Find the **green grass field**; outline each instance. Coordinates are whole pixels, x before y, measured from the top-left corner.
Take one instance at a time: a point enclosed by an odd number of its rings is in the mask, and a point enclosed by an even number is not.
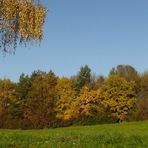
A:
[[[0,148],[5,148],[9,147],[20,148],[53,148],[76,148],[104,148],[108,147],[119,148],[148,148],[148,122],[133,122],[133,123],[111,124],[102,125],[88,126],[69,127],[67,128],[48,129],[40,130],[7,130],[1,129],[0,132]]]

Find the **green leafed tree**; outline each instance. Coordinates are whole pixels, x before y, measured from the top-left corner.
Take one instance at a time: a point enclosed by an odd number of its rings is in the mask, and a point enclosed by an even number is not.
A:
[[[31,88],[32,84],[31,80],[29,76],[24,74],[21,74],[19,81],[16,85],[15,88],[15,92],[14,92],[12,97],[14,98],[11,100],[11,104],[9,110],[9,114],[10,112],[11,117],[19,120],[23,120],[24,118],[24,112],[26,107],[27,97],[30,90],[31,92]]]
[[[78,92],[80,92],[81,88],[84,86],[89,84],[91,80],[91,69],[87,66],[89,65],[86,65],[82,67],[81,68],[76,78],[75,90]]]

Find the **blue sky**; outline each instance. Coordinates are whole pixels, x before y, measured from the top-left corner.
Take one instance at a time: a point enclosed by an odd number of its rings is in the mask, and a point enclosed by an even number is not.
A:
[[[148,69],[148,0],[43,0],[43,2],[49,10],[47,16],[44,28],[44,38],[40,46],[37,45],[25,47],[18,47],[16,51],[15,55],[7,55],[4,57],[0,54],[0,78],[9,78],[14,81],[18,80],[21,73],[31,74],[32,71],[37,70],[49,71],[51,68],[58,76],[70,76],[77,73],[82,65],[87,64],[91,67],[94,73],[99,74],[107,75],[111,68],[116,66],[119,64],[129,64],[135,67],[138,71],[142,72]]]

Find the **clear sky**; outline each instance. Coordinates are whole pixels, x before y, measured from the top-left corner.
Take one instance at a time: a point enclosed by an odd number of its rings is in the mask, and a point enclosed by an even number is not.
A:
[[[17,48],[15,55],[7,55],[4,58],[2,54],[0,56],[0,78],[9,78],[14,81],[18,80],[21,73],[31,74],[32,71],[37,70],[49,71],[51,68],[58,76],[71,76],[78,72],[80,67],[85,64],[89,65],[94,73],[99,74],[107,75],[111,68],[120,64],[129,64],[135,67],[138,71],[142,72],[148,69],[148,0],[43,0],[44,3],[49,10],[47,16],[44,28],[44,38],[40,46],[36,45],[27,48],[21,47]]]

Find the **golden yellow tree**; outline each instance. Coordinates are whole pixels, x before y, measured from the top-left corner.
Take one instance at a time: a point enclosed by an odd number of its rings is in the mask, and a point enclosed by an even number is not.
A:
[[[23,43],[29,43],[35,41],[41,41],[43,36],[43,31],[42,29],[44,22],[46,14],[46,10],[44,6],[40,3],[39,2],[35,2],[35,0],[0,0],[0,47],[2,51],[6,52],[10,52],[15,51],[16,48],[18,43],[22,44]]]
[[[80,94],[76,99],[75,97],[75,99],[71,104],[69,111],[68,109],[69,118],[72,119],[77,120],[81,120],[82,118],[84,119],[88,117],[95,117],[97,118],[100,113],[103,112],[104,112],[103,105],[101,103],[100,91],[98,90],[91,90],[87,87],[85,86],[81,89]]]
[[[104,98],[102,103],[103,103],[105,107],[110,109],[113,117],[117,118],[118,121],[124,121],[126,118],[130,109],[132,109],[134,105],[136,96],[135,87],[135,82],[133,81],[128,82],[125,78],[122,78],[116,75],[112,75],[106,80],[104,86],[103,84],[102,93],[102,98]]]
[[[76,103],[78,108],[76,109],[80,112],[78,113],[83,116],[83,115],[86,116],[91,116],[94,110],[95,111],[97,108],[98,110],[98,104],[101,100],[100,99],[100,91],[98,90],[89,90],[89,88],[87,87],[83,87],[81,91],[80,95],[77,99]]]
[[[60,78],[57,83],[56,89],[57,91],[58,99],[56,104],[57,118],[65,120],[68,120],[69,119],[71,115],[69,114],[69,110],[71,107],[71,105],[76,95],[76,93],[73,88],[73,84],[72,80],[62,77],[64,78]]]

